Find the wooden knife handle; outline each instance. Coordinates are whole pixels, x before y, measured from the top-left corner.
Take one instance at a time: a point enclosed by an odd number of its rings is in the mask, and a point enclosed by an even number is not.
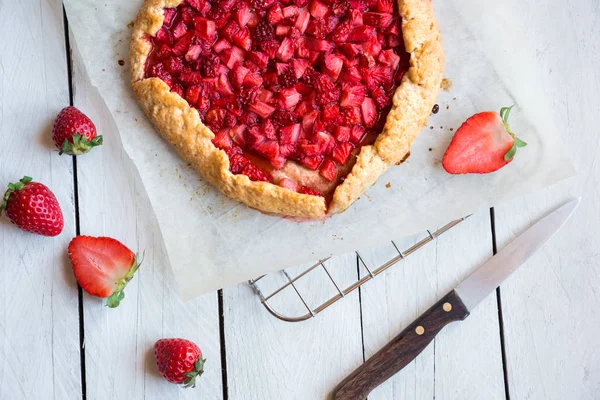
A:
[[[419,355],[441,330],[445,326],[451,322],[464,320],[469,314],[467,309],[454,290],[445,296],[429,309],[397,336],[351,374],[334,389],[333,400],[352,400],[365,399],[370,392],[402,369]]]

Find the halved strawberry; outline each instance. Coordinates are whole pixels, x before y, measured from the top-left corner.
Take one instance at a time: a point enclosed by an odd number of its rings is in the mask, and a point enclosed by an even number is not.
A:
[[[332,153],[331,157],[341,165],[345,164],[349,157],[353,149],[352,145],[349,143],[341,143],[337,144]]]
[[[343,61],[341,57],[337,55],[333,54],[325,54],[323,58],[323,71],[333,78],[335,80],[338,78],[343,66]]]
[[[337,167],[335,163],[331,160],[327,159],[328,160],[325,160],[322,167],[321,166],[320,175],[322,176],[326,179],[331,182],[336,178],[337,174]]]
[[[193,61],[198,60],[203,51],[203,49],[202,45],[196,44],[198,45],[191,45],[185,55],[185,60],[189,62]]]
[[[183,56],[187,51],[192,41],[193,36],[193,32],[188,32],[175,43],[172,49],[173,54],[177,55],[178,56]]]
[[[74,274],[80,286],[91,295],[107,299],[106,305],[111,308],[117,307],[124,298],[123,290],[141,264],[140,260],[135,254],[119,241],[108,237],[76,236],[70,243],[68,247],[68,254],[73,267]]]
[[[363,14],[362,12],[356,9],[351,9],[349,12],[348,16],[348,20],[352,26],[360,26],[364,25]]]
[[[296,182],[288,178],[283,177],[285,178],[281,178],[279,182],[279,186],[290,190],[296,192],[298,191],[300,187],[299,186]]]
[[[445,170],[452,174],[460,174],[473,173],[482,174],[496,171],[512,161],[519,147],[524,147],[528,144],[517,138],[508,125],[508,120],[512,107],[501,109],[500,113],[490,112],[479,113],[466,120],[456,132],[442,159],[442,164]]]
[[[339,46],[339,48],[342,52],[344,54],[351,59],[352,59],[357,56],[362,52],[362,49],[360,45],[354,44],[346,44]]]

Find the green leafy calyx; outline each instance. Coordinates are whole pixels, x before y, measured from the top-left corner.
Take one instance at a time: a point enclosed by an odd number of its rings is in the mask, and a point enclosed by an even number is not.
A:
[[[143,261],[143,256],[141,260],[138,253],[135,258],[131,268],[127,273],[118,283],[114,293],[109,297],[107,299],[106,306],[110,308],[114,308],[118,307],[120,303],[125,297],[124,290],[129,281],[132,279],[135,273],[141,265]]]
[[[72,137],[73,141],[72,143],[68,140],[64,141],[60,150],[58,154],[80,155],[84,154],[88,152],[94,147],[102,145],[103,141],[103,136],[98,136],[89,141],[84,135],[73,134]]]
[[[28,176],[24,176],[19,182],[13,183],[8,183],[8,189],[4,194],[2,203],[0,205],[0,213],[7,208],[9,199],[11,195],[15,192],[22,190],[26,184],[32,182],[32,178]]]
[[[502,120],[506,130],[513,138],[514,142],[512,146],[509,150],[504,156],[505,163],[513,159],[516,154],[518,148],[521,148],[527,146],[527,143],[520,139],[512,132],[508,123],[508,119],[512,110],[514,106],[509,107],[503,107],[500,111],[500,116]]]
[[[195,387],[195,382],[196,378],[202,375],[204,366],[206,359],[204,359],[200,355],[198,359],[194,365],[194,370],[186,373],[183,375],[187,378],[184,382],[184,388]]]

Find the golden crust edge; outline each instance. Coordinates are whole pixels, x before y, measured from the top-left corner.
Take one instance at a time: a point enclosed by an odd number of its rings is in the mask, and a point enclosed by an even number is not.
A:
[[[178,6],[182,0],[145,0],[135,21],[130,48],[130,64],[132,84],[136,97],[142,108],[162,136],[174,146],[182,158],[188,162],[206,179],[226,195],[247,205],[265,212],[308,218],[321,218],[327,213],[324,198],[296,193],[271,183],[250,181],[245,175],[234,175],[229,172],[229,161],[225,153],[214,146],[210,140],[215,136],[201,121],[197,112],[176,94],[171,93],[165,83],[156,78],[144,79],[144,66],[151,47],[144,35],[154,35],[162,25],[163,17],[162,8]],[[420,0],[398,0],[406,49],[411,55],[410,68],[393,97],[393,103],[383,130],[378,136],[374,145],[361,148],[356,163],[342,184],[336,188],[328,212],[332,214],[343,212],[373,185],[390,166],[401,163],[409,154],[411,145],[426,124],[430,111],[439,92],[444,66],[444,56],[441,37],[431,2]],[[184,131],[173,133],[173,114],[184,113],[191,120]],[[198,141],[192,149],[180,146],[185,133],[189,134],[188,139],[198,136]],[[164,107],[160,103],[165,99],[172,105]],[[189,131],[192,126],[199,127],[200,132]],[[195,151],[203,148],[207,153]]]

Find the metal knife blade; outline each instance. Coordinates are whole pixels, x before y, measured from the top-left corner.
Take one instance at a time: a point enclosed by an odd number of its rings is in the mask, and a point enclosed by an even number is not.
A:
[[[471,310],[484,299],[521,265],[554,236],[557,231],[565,224],[580,203],[580,199],[574,199],[554,211],[536,223],[476,270],[454,289],[467,308]]]
[[[400,370],[417,357],[447,324],[467,318],[471,310],[485,298],[557,232],[570,217],[578,205],[580,200],[576,199],[562,206],[535,224],[475,271],[454,289],[448,293],[351,374],[334,389],[333,396],[334,400],[349,400],[364,399],[371,391]]]

